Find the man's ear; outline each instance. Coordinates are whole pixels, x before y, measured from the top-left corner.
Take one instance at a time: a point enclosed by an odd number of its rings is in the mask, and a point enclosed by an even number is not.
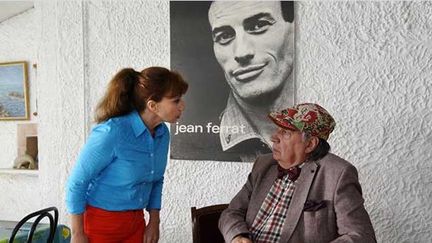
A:
[[[147,109],[148,109],[153,112],[157,112],[158,109],[157,102],[156,102],[153,100],[148,100],[146,105]]]
[[[319,138],[315,136],[313,136],[309,139],[306,149],[305,153],[310,153],[315,150],[316,146],[317,147],[319,143]]]

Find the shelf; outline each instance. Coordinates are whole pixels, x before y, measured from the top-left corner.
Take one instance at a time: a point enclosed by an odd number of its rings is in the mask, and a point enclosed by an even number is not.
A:
[[[34,170],[18,169],[11,169],[4,168],[0,169],[0,174],[4,174],[19,175],[24,175],[33,176],[37,177],[39,173],[39,171],[38,170]]]

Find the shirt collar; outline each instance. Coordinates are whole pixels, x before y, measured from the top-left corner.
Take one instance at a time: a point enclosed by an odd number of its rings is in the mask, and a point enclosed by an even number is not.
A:
[[[146,130],[148,133],[148,129],[147,127],[142,120],[138,112],[138,111],[135,110],[131,112],[128,117],[131,123],[132,127],[133,128],[135,137],[137,137],[144,133]],[[165,133],[167,129],[164,129],[167,127],[162,123],[155,127],[155,137],[157,137],[161,136]]]
[[[230,93],[225,110],[221,115],[220,131],[219,135],[223,151],[225,151],[244,141],[249,139],[256,138],[260,139],[260,137],[256,131],[250,126],[249,122],[242,112],[241,108],[235,100],[231,92]],[[221,129],[224,127],[234,127],[236,126],[239,130],[241,126],[245,127],[243,129],[244,133],[239,132],[237,133],[232,132],[232,129]]]

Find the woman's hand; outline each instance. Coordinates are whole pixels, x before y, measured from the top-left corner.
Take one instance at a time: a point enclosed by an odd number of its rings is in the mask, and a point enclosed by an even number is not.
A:
[[[159,210],[150,210],[149,215],[150,213],[149,223],[146,227],[144,235],[144,243],[157,243],[159,239],[159,225],[160,221],[159,214]]]
[[[77,214],[79,215],[72,214],[71,217],[71,225],[72,229],[71,238],[71,243],[88,243],[88,238],[84,232],[83,221],[83,215],[81,214]]]
[[[71,243],[88,243],[88,239],[84,232],[80,233],[76,233],[72,234],[71,239]]]
[[[159,222],[151,221],[151,219],[149,223],[146,227],[144,235],[144,243],[157,243],[159,239]]]

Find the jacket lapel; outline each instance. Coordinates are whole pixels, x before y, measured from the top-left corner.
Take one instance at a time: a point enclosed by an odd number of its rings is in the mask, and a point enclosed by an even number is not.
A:
[[[290,239],[298,222],[300,217],[303,212],[304,204],[306,200],[315,175],[317,173],[318,165],[314,162],[307,162],[303,167],[300,176],[296,182],[296,188],[292,199],[289,206],[286,219],[283,227],[280,239]]]

